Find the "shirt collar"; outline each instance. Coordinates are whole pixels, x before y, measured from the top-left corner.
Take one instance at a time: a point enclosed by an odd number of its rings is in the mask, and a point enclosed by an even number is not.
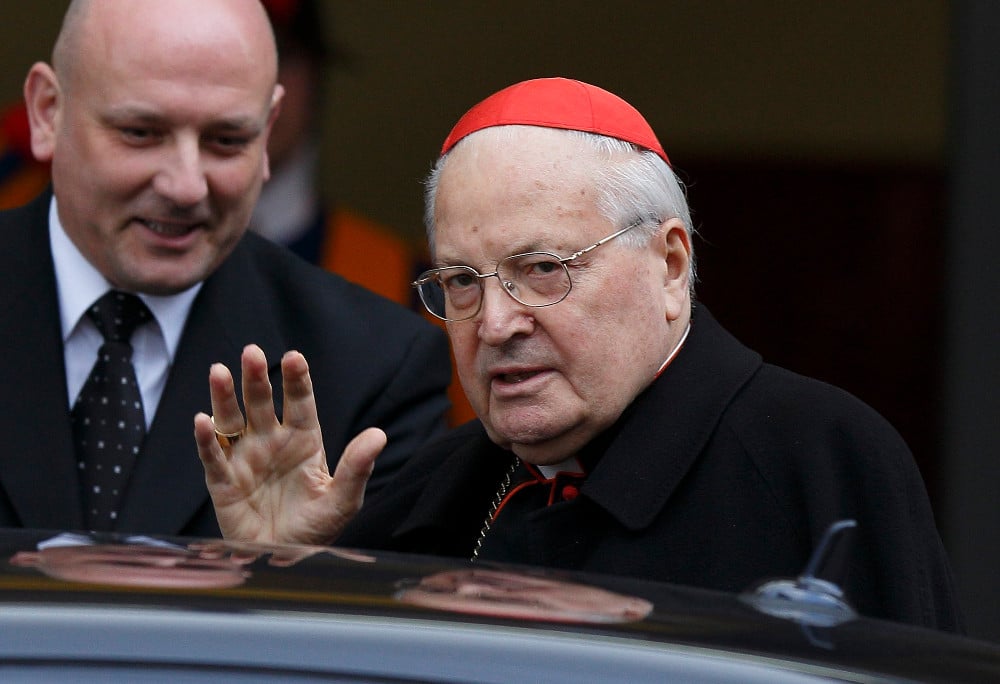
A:
[[[107,280],[84,256],[66,234],[58,215],[56,199],[53,195],[49,212],[49,238],[56,276],[63,342],[71,335],[89,306],[97,299],[113,287]],[[138,295],[153,313],[165,341],[171,361],[175,355],[188,313],[202,284],[199,282],[190,288],[175,295],[155,296],[139,293]]]

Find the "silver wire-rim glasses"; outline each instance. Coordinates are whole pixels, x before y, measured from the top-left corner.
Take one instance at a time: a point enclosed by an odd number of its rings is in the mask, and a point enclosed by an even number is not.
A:
[[[570,262],[623,235],[634,228],[645,223],[649,219],[639,219],[625,227],[566,257],[543,251],[528,252],[508,256],[499,262],[494,272],[482,274],[470,266],[458,265],[431,269],[421,274],[412,284],[418,291],[421,300],[428,312],[441,320],[454,322],[472,319],[481,309],[486,278],[496,277],[501,284],[501,289],[516,301],[530,307],[546,307],[562,302],[573,288],[568,266]]]

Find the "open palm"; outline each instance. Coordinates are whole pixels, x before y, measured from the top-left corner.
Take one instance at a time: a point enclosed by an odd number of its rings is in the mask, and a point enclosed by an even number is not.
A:
[[[237,400],[234,381],[228,368],[218,363],[211,368],[209,380],[214,417],[201,413],[195,417],[195,436],[208,487],[224,538],[244,542],[330,544],[359,510],[375,458],[387,442],[384,432],[373,427],[360,433],[347,446],[332,477],[329,471],[306,359],[298,352],[286,352],[281,363],[284,399],[282,423],[276,416],[265,356],[259,347],[249,344],[242,356],[243,397],[246,410],[245,422]],[[216,438],[216,427],[221,432],[244,432],[242,437],[224,449]]]

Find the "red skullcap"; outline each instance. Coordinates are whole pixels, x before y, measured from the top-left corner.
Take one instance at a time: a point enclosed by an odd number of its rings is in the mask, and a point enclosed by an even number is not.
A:
[[[489,127],[507,125],[525,125],[590,132],[626,141],[653,152],[669,164],[669,160],[649,124],[634,107],[619,97],[605,90],[580,81],[563,78],[541,78],[517,83],[494,94],[473,107],[459,120],[446,139],[441,150],[442,156],[463,138],[472,133]]]

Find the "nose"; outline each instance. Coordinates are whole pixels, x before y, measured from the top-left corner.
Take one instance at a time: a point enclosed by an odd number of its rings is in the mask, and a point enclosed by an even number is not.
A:
[[[173,145],[165,148],[165,158],[161,168],[154,178],[154,188],[157,193],[179,206],[191,206],[203,200],[208,194],[208,184],[201,154],[200,144],[196,136],[177,136]]]
[[[483,290],[478,331],[479,337],[484,343],[493,346],[499,346],[517,335],[529,335],[534,329],[534,317],[531,313],[532,308],[517,301],[505,288],[503,283],[499,277],[485,279]]]

